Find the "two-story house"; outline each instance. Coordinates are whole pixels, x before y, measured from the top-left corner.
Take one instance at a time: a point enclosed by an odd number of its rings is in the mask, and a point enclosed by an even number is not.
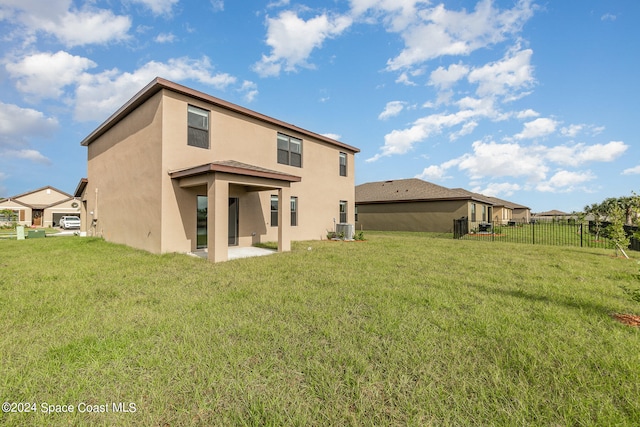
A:
[[[186,253],[207,247],[209,260],[216,262],[228,259],[228,246],[249,246],[258,242],[277,241],[279,251],[288,251],[292,240],[321,239],[337,222],[354,223],[355,201],[354,156],[359,150],[354,147],[161,78],[156,78],[81,142],[88,150],[88,176],[77,192],[82,194],[83,228],[88,234],[156,253],[179,252]]]

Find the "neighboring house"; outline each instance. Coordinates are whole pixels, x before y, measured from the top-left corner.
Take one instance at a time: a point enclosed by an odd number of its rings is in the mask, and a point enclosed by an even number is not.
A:
[[[555,221],[562,220],[577,219],[579,215],[556,210],[551,210],[544,212],[534,213],[532,219],[539,221]]]
[[[530,208],[525,206],[491,196],[485,196],[481,194],[469,192],[466,190],[460,188],[456,188],[455,190],[467,192],[490,202],[493,203],[491,222],[501,225],[505,225],[511,222],[525,223],[529,223],[531,219],[531,213]]]
[[[228,260],[228,246],[249,246],[258,242],[277,241],[279,251],[289,251],[291,240],[322,239],[339,222],[353,223],[355,211],[354,158],[357,148],[163,79],[156,78],[81,142],[88,150],[88,178],[79,184],[76,194],[82,197],[83,212],[87,213],[83,228],[88,234],[156,253],[178,252],[185,253],[207,248],[209,261]]]
[[[395,231],[451,232],[453,228],[453,220],[468,217],[470,229],[476,229],[480,224],[492,221],[494,203],[488,197],[459,189],[451,189],[418,179],[391,180],[361,184],[356,187],[357,229]]]
[[[13,212],[10,218],[0,217],[0,223],[12,222],[13,221],[21,225],[39,227],[52,227],[57,226],[61,217],[67,215],[80,215],[81,211],[79,201],[69,194],[50,186],[46,186],[33,191],[10,197],[0,202],[0,211],[8,210]]]

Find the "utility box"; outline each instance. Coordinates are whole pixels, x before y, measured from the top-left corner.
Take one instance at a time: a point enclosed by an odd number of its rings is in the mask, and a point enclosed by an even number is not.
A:
[[[43,230],[29,230],[28,232],[28,236],[26,236],[30,239],[35,238],[44,238],[45,236],[45,231]]]

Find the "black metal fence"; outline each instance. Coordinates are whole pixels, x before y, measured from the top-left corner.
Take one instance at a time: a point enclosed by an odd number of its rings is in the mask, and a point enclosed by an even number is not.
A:
[[[570,220],[540,221],[533,220],[529,222],[519,221],[509,221],[504,224],[492,223],[482,223],[470,228],[468,218],[454,220],[454,239],[495,241],[549,245],[558,245],[603,248],[614,248],[615,244],[609,237],[609,227],[610,223],[602,222]],[[631,241],[628,249],[640,251],[640,241],[632,236],[639,228],[634,226],[625,226],[625,230]]]

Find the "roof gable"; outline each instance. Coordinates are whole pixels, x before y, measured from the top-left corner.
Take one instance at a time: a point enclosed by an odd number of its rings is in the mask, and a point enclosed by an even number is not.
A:
[[[69,194],[64,192],[51,186],[46,186],[41,188],[9,198],[9,200],[13,200],[37,209],[43,208],[53,204],[57,204],[59,202],[73,197]]]

